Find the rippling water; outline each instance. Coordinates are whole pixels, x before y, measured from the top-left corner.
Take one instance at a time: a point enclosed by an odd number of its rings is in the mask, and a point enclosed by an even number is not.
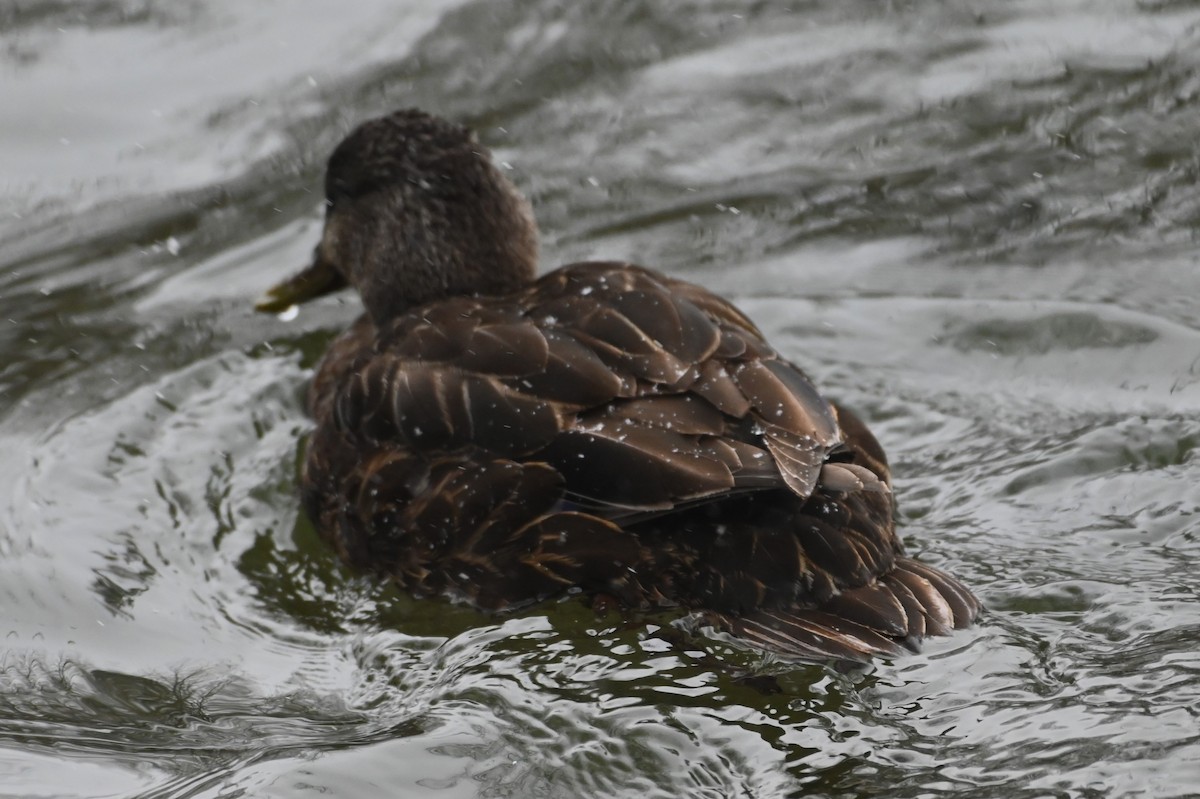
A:
[[[1200,144],[1200,4],[1192,0],[1017,2],[581,3],[525,2],[291,3],[25,0],[0,11],[0,436],[0,794],[18,796],[846,796],[1159,797],[1200,795]],[[322,159],[352,123],[400,105],[419,105],[474,124],[537,206],[547,266],[588,257],[631,258],[733,295],[789,355],[872,422],[894,461],[903,532],[911,550],[968,580],[990,608],[978,628],[929,643],[924,654],[852,673],[782,663],[706,638],[681,646],[568,602],[505,619],[409,598],[344,572],[297,512],[295,469],[307,426],[300,397],[323,346],[357,312],[349,298],[325,300],[289,323],[250,312],[265,285],[303,263],[317,236]]]

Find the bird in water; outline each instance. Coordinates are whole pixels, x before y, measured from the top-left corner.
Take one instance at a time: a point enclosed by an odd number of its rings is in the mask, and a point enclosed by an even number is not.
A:
[[[309,388],[308,405],[316,426],[307,448],[301,481],[303,505],[322,536],[352,568],[388,577],[417,596],[444,595],[489,611],[508,611],[569,593],[584,593],[635,611],[672,608],[756,647],[800,659],[862,660],[916,649],[922,638],[970,625],[981,609],[976,597],[952,575],[908,557],[895,530],[890,475],[884,451],[860,418],[820,393],[806,374],[771,347],[751,320],[731,303],[698,286],[628,262],[580,262],[537,276],[538,233],[530,206],[468,129],[417,110],[403,110],[363,123],[338,144],[327,165],[325,227],[309,268],[271,289],[259,309],[272,312],[349,285],[360,293],[366,313],[332,343]]]

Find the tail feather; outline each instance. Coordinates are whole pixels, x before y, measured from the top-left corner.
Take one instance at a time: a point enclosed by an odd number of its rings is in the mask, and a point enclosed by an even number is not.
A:
[[[920,605],[925,618],[927,635],[946,635],[954,628],[954,613],[950,605],[935,585],[924,576],[904,567],[910,564],[899,564],[894,572],[888,575],[908,589]]]
[[[956,629],[961,629],[970,625],[978,615],[982,607],[978,600],[960,581],[946,573],[915,560],[905,558],[904,567],[928,580],[935,588],[950,607],[952,618],[951,626]]]
[[[811,610],[797,613],[759,610],[748,614],[735,616],[726,614],[706,613],[703,617],[705,621],[718,629],[728,632],[737,638],[766,650],[797,658],[821,660],[831,658],[840,660],[865,661],[876,654],[900,655],[904,651],[899,644],[861,625]]]
[[[887,636],[901,638],[907,637],[910,633],[910,622],[908,610],[892,590],[884,584],[878,582],[856,589],[844,591],[822,606],[825,611],[834,616],[856,622]]]
[[[905,583],[893,574],[889,574],[882,578],[887,590],[901,603],[905,610],[908,623],[908,633],[917,639],[922,639],[927,635],[946,635],[950,630],[928,618],[923,605]]]
[[[906,557],[900,557],[891,572],[879,580],[858,588],[844,591],[832,600],[817,607],[759,610],[743,614],[705,612],[700,616],[704,622],[751,644],[779,654],[805,660],[831,659],[865,662],[876,656],[894,656],[919,649],[921,640],[927,635],[948,634],[951,630],[968,626],[982,609],[980,603],[958,580],[939,570]]]

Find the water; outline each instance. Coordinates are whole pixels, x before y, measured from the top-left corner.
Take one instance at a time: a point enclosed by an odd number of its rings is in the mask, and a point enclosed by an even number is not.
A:
[[[0,8],[0,351],[0,796],[409,796],[844,796],[1163,797],[1200,795],[1200,247],[1200,2],[1007,2],[615,3],[364,3],[340,10],[322,3],[110,2],[75,4],[30,0]],[[358,311],[347,297],[320,302],[289,323],[250,312],[266,285],[304,262],[317,236],[321,161],[351,123],[405,104],[472,122],[537,206],[546,265],[593,257],[634,259],[732,295],[827,390],[868,416],[894,461],[902,527],[910,549],[971,583],[990,609],[978,628],[929,643],[923,654],[850,674],[777,662],[712,640],[682,649],[569,602],[504,619],[407,597],[344,572],[297,513],[294,470],[308,425],[300,403],[307,375],[328,341]]]

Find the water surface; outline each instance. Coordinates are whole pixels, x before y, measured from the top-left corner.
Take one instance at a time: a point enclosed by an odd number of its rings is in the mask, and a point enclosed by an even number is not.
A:
[[[29,1],[0,8],[0,352],[0,795],[68,797],[675,796],[1192,796],[1200,792],[1200,218],[1200,2],[1177,1],[719,3],[373,2],[336,10],[322,3]],[[911,550],[971,583],[990,609],[978,628],[928,643],[925,653],[846,675],[819,665],[790,665],[702,637],[682,648],[569,601],[505,619],[408,597],[343,571],[298,512],[293,482],[306,431],[303,388],[324,346],[358,311],[350,297],[326,299],[288,322],[250,312],[261,289],[304,262],[320,228],[319,174],[327,152],[353,123],[402,105],[418,105],[473,124],[536,205],[546,266],[586,258],[630,258],[734,296],[786,353],[870,421],[893,459],[904,537]]]

